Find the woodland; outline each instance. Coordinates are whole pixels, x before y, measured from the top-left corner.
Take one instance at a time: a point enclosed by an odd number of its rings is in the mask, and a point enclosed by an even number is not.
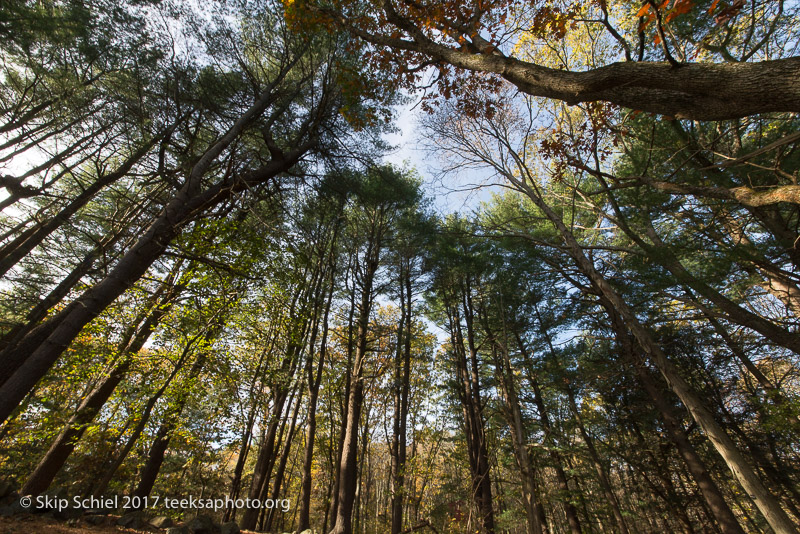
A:
[[[799,533],[800,516],[800,4],[790,0],[3,0],[0,11],[0,515],[22,514],[21,496],[123,496],[146,513],[184,521],[201,510],[164,507],[164,499],[224,498],[289,504],[264,508],[229,505],[203,513],[250,531],[330,534]],[[414,135],[425,162],[387,164],[400,109],[415,109]],[[475,189],[478,201],[447,211],[435,183],[452,190]]]

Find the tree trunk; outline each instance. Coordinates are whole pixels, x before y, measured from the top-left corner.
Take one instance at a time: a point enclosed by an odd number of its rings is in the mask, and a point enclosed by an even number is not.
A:
[[[465,435],[470,466],[472,499],[479,515],[480,527],[484,533],[494,533],[494,516],[490,472],[483,416],[478,365],[473,326],[474,309],[471,301],[469,284],[465,280],[461,280],[458,288],[453,288],[453,294],[446,306],[447,310],[451,342],[458,384],[457,391],[462,409]],[[466,328],[466,338],[463,336]],[[464,324],[462,325],[462,312]]]
[[[621,512],[620,504],[612,487],[594,444],[585,427],[574,397],[571,388],[567,387],[567,393],[572,413],[588,451],[602,488],[607,502],[611,508],[619,531],[623,534],[628,534],[628,530],[627,525]]]
[[[724,534],[744,534],[743,530],[725,501],[719,489],[708,473],[704,463],[697,454],[688,439],[680,422],[673,413],[672,409],[651,377],[642,360],[637,356],[623,324],[621,317],[611,308],[607,306],[607,310],[614,326],[618,343],[625,359],[632,364],[642,385],[656,408],[661,413],[667,432],[695,481],[706,503]]]
[[[254,470],[248,497],[251,501],[260,499],[264,488],[267,484],[274,462],[274,452],[277,435],[281,425],[286,420],[282,417],[284,405],[288,396],[288,391],[278,392],[273,409],[273,414],[263,441],[261,445]],[[259,518],[260,508],[249,507],[244,510],[240,525],[242,529],[249,530],[255,529]]]
[[[17,324],[0,338],[0,361],[7,362],[6,350],[13,347],[29,333],[40,321],[46,317],[48,311],[63,300],[81,279],[89,273],[96,260],[112,247],[124,235],[124,230],[119,230],[106,237],[92,250],[72,270],[48,295],[37,303],[26,315],[24,323]],[[3,370],[3,375],[0,379],[0,385],[21,365],[22,360],[12,363],[4,363]]]
[[[132,495],[140,498],[143,506],[146,497],[150,495],[164,459],[173,432],[177,425],[179,418],[189,399],[189,392],[184,392],[176,401],[174,406],[167,412],[157,432],[149,452],[147,461],[141,472],[138,484]],[[198,377],[208,359],[208,354],[204,348],[188,372],[186,381],[190,383]],[[210,331],[203,336],[207,344],[218,334],[222,326],[221,322],[216,325],[212,326]]]
[[[285,439],[283,440],[283,449],[274,479],[272,491],[269,496],[274,502],[277,502],[283,482],[289,455],[292,449],[292,444],[295,433],[296,425],[302,398],[302,390],[301,388],[295,401],[295,406],[292,413],[290,426]],[[277,507],[265,510],[267,515],[264,527],[264,530],[271,531],[275,515],[277,512]]]
[[[68,220],[84,206],[102,189],[112,184],[126,175],[138,161],[144,157],[161,137],[157,135],[129,156],[121,166],[116,171],[100,177],[63,208],[60,212],[40,225],[27,230],[13,241],[0,248],[0,278],[18,262]]]
[[[355,356],[352,367],[347,405],[344,437],[342,441],[342,451],[339,468],[336,512],[335,521],[329,534],[352,534],[352,517],[357,488],[357,470],[358,430],[360,423],[363,398],[363,374],[368,346],[369,321],[374,295],[374,279],[379,266],[380,252],[380,238],[373,233],[370,237],[365,255],[356,333]],[[375,221],[371,221],[373,225],[372,231],[375,232]]]
[[[577,510],[571,501],[572,499],[567,477],[563,467],[563,460],[560,454],[552,445],[550,449],[550,454],[555,472],[570,531],[574,534],[580,534],[582,530]],[[543,429],[546,436],[553,437],[553,429],[551,425],[548,413],[544,403],[540,388],[537,380],[529,369],[528,380],[532,387],[534,395],[534,399]],[[523,345],[519,345],[521,349],[525,354],[526,350]],[[526,360],[530,361],[526,354]]]
[[[403,508],[405,488],[405,480],[407,437],[407,424],[409,405],[409,394],[412,326],[413,322],[412,306],[411,266],[409,261],[401,259],[399,282],[400,288],[401,316],[398,324],[397,347],[394,370],[394,409],[392,441],[390,446],[391,462],[391,534],[400,534],[403,528]]]
[[[312,373],[312,369],[315,340],[313,335],[310,343],[308,360],[307,374],[309,398],[306,434],[306,445],[303,460],[303,474],[299,504],[298,527],[297,531],[302,532],[310,528],[310,516],[312,485],[312,470],[314,445],[316,434],[316,412],[319,392],[327,351],[327,343],[329,328],[329,317],[334,287],[334,264],[332,260],[330,266],[330,286],[326,301],[322,324],[322,333],[320,347],[319,361],[316,370],[316,374]],[[316,333],[316,326],[312,334]]]
[[[633,312],[616,291],[594,267],[592,263],[583,252],[580,245],[561,219],[544,201],[537,190],[513,176],[505,176],[525,193],[554,225],[565,244],[567,251],[572,257],[580,271],[589,279],[596,292],[608,299],[609,303],[620,315],[652,362],[662,374],[671,388],[682,401],[694,419],[707,435],[734,475],[747,493],[751,496],[769,524],[777,534],[796,534],[798,531],[778,502],[761,481],[755,471],[749,464],[731,439],[714,419],[713,415],[705,406],[674,366]]]
[[[274,98],[271,86],[239,119],[218,142],[209,148],[193,167],[184,185],[170,201],[144,234],[103,280],[85,292],[62,312],[42,326],[47,333],[42,343],[26,344],[24,338],[20,343],[21,360],[25,362],[0,388],[0,422],[4,422],[51,367],[82,329],[143,275],[152,263],[161,256],[171,242],[192,218],[224,200],[240,190],[271,179],[294,166],[315,143],[315,138],[300,144],[289,152],[277,154],[275,158],[260,168],[240,177],[235,184],[220,182],[203,190],[202,179],[217,157],[238,137],[253,120],[261,115]],[[48,326],[53,320],[57,327]],[[34,335],[35,329],[26,338]]]

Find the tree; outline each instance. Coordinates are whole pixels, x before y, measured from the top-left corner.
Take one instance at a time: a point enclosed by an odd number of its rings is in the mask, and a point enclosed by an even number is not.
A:
[[[354,283],[359,288],[354,346],[355,351],[349,380],[342,448],[338,474],[339,486],[336,498],[336,517],[330,534],[350,534],[352,530],[352,515],[356,492],[358,429],[364,397],[364,373],[369,350],[369,321],[373,304],[378,292],[378,269],[385,263],[384,250],[393,232],[398,217],[406,210],[410,210],[419,199],[418,185],[395,169],[389,168],[369,169],[355,185],[356,199],[352,214],[348,218],[348,236],[355,245]]]
[[[764,18],[739,18],[743,4],[723,8],[715,3],[709,8],[679,2],[669,5],[624,3],[612,6],[603,1],[591,6],[574,2],[557,6],[544,2],[532,5],[502,0],[472,6],[463,3],[375,2],[337,2],[331,6],[313,3],[292,3],[300,11],[307,10],[312,20],[326,19],[376,46],[374,64],[398,69],[398,77],[411,86],[420,80],[420,71],[434,66],[442,96],[458,95],[467,110],[484,111],[492,105],[470,95],[477,87],[498,87],[501,79],[530,95],[561,100],[569,104],[598,101],[684,119],[720,120],[773,111],[798,111],[800,96],[793,81],[799,74],[800,62],[789,50],[780,60],[768,56],[765,43],[785,31],[794,32],[782,2],[771,9],[764,4],[751,4]],[[602,33],[615,49],[613,57],[606,63],[584,65],[564,71],[535,60],[517,45],[525,40],[536,40],[546,46],[548,41],[560,40],[578,25],[591,26],[593,33]],[[645,32],[646,27],[656,27],[651,43]],[[706,61],[690,62],[688,58],[702,54]],[[765,91],[772,96],[768,104],[763,97]],[[464,72],[476,73],[465,78]]]
[[[256,87],[255,96],[248,95],[234,119],[227,121],[223,133],[201,150],[185,175],[184,181],[146,231],[114,266],[107,277],[89,289],[55,316],[29,333],[7,357],[11,362],[25,361],[2,386],[3,393],[0,413],[5,420],[35,384],[47,371],[80,330],[137,280],[191,221],[213,207],[249,188],[268,187],[280,176],[296,167],[309,152],[333,142],[332,133],[342,126],[341,119],[336,113],[340,103],[338,90],[329,82],[336,76],[337,58],[344,53],[340,44],[329,41],[318,43],[324,49],[318,53],[306,39],[292,37],[278,28],[268,53],[262,60],[264,80]],[[238,166],[220,170],[218,159],[227,152],[228,157],[242,148],[242,137],[256,127],[263,128],[263,144],[253,148],[252,159]]]

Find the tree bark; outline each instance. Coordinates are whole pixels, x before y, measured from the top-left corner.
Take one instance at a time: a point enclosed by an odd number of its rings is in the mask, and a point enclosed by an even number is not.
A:
[[[479,30],[465,31],[472,26],[472,22],[449,26],[448,31],[462,39],[459,48],[438,43],[417,23],[398,12],[391,1],[384,1],[382,5],[386,19],[401,35],[373,33],[357,25],[358,17],[351,17],[329,10],[323,10],[356,35],[372,43],[402,51],[419,53],[430,61],[445,63],[461,69],[500,76],[523,92],[533,96],[557,99],[571,105],[583,102],[604,101],[632,109],[661,114],[681,119],[708,120],[725,120],[767,112],[800,112],[800,88],[796,82],[800,75],[800,58],[793,57],[784,59],[749,63],[716,63],[620,62],[582,71],[558,70],[504,55],[501,50],[485,39]]]
[[[609,480],[608,476],[595,447],[593,441],[585,427],[572,391],[570,387],[567,387],[567,394],[573,416],[576,422],[582,438],[585,443],[600,483],[607,502],[611,509],[620,532],[623,534],[628,534],[629,530],[622,514],[619,502]]]
[[[176,401],[174,406],[169,409],[159,427],[148,454],[148,458],[141,472],[139,481],[132,495],[141,498],[141,505],[144,506],[145,498],[150,495],[160,470],[174,430],[183,411],[189,400],[189,392],[183,392]],[[191,383],[199,376],[209,356],[207,351],[204,347],[187,374],[186,382]],[[207,344],[217,336],[222,327],[222,323],[218,320],[217,324],[210,327],[209,331],[203,336]]]
[[[0,276],[2,276],[26,255],[82,208],[102,189],[124,177],[133,167],[140,160],[144,157],[160,138],[160,136],[153,138],[129,156],[117,170],[100,177],[68,204],[57,214],[40,225],[27,230],[17,238],[4,246],[0,250]]]
[[[309,350],[309,362],[306,370],[309,397],[306,436],[306,445],[303,460],[303,476],[301,484],[301,493],[299,501],[298,527],[297,531],[302,532],[310,528],[310,516],[312,485],[312,470],[314,445],[316,434],[316,412],[321,381],[327,353],[327,343],[329,328],[329,316],[335,284],[334,285],[335,264],[333,251],[331,251],[329,268],[330,274],[330,284],[323,315],[319,359],[315,374],[312,370],[316,328],[313,330]]]
[[[21,353],[24,362],[0,388],[0,422],[5,421],[34,386],[47,372],[84,326],[97,316],[120,295],[135,283],[163,253],[185,224],[195,215],[228,197],[249,180],[243,180],[237,187],[221,184],[194,195],[191,190],[200,186],[199,177],[195,183],[189,182],[175,197],[134,246],[121,259],[103,280],[88,290],[60,313],[33,331],[12,351]],[[266,180],[290,169],[308,149],[307,145],[295,150],[284,159],[271,162],[251,176],[258,177],[258,181]],[[16,354],[9,359],[16,360]],[[26,343],[30,338],[34,342]]]
[[[247,111],[243,113],[221,138],[214,143],[193,166],[184,184],[138,241],[120,260],[104,279],[75,300],[60,314],[41,326],[47,337],[39,344],[26,344],[24,339],[20,343],[24,363],[0,388],[0,422],[5,421],[85,326],[142,276],[153,262],[162,255],[171,242],[191,219],[240,191],[272,179],[293,167],[317,142],[315,135],[310,135],[309,129],[317,126],[327,101],[325,95],[316,112],[297,130],[294,147],[285,153],[276,147],[271,148],[271,160],[259,168],[236,177],[234,182],[229,177],[210,186],[204,186],[203,178],[214,162],[278,97],[281,82],[301,56],[297,56],[283,66],[282,70]],[[56,320],[55,327],[47,325]],[[34,335],[35,329],[26,338]]]

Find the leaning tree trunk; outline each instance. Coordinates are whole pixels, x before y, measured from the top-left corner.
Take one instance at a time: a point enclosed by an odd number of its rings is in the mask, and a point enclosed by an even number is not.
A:
[[[193,217],[218,204],[241,189],[270,180],[293,167],[317,141],[312,138],[288,152],[276,151],[272,160],[260,168],[240,177],[236,184],[221,182],[203,189],[203,177],[220,154],[241,135],[247,126],[262,114],[274,98],[271,88],[262,94],[256,102],[228,131],[218,142],[208,149],[192,169],[183,186],[137,242],[120,260],[103,280],[88,290],[48,322],[33,330],[27,337],[42,337],[38,330],[43,329],[48,332],[41,342],[32,344],[22,340],[18,348],[24,362],[0,388],[0,422],[4,422],[51,367],[87,323],[96,317],[119,296],[136,282],[164,252],[170,243]]]
[[[189,400],[189,392],[184,390],[173,406],[167,412],[158,429],[148,454],[148,458],[141,472],[139,481],[132,495],[139,498],[142,507],[151,492],[161,468],[174,430],[183,411]],[[204,347],[187,374],[186,382],[190,383],[197,379],[206,363],[209,355],[205,346],[218,334],[222,327],[221,322],[211,327],[211,331],[204,335],[205,340]]]
[[[102,189],[114,183],[126,175],[139,160],[143,158],[161,137],[153,137],[150,141],[131,154],[116,171],[100,176],[57,214],[41,224],[29,229],[12,241],[0,248],[0,277],[3,275],[57,229],[65,223],[83,207]]]
[[[508,179],[524,192],[553,224],[564,242],[565,247],[579,269],[590,281],[595,291],[607,299],[609,303],[621,316],[637,341],[648,355],[650,360],[662,374],[672,390],[681,400],[694,419],[706,434],[733,474],[747,493],[751,496],[768,523],[777,534],[796,534],[798,530],[776,499],[766,487],[732,440],[717,422],[701,400],[681,375],[632,310],[617,292],[597,270],[584,253],[580,245],[562,220],[542,198],[540,192],[527,182],[523,182],[511,175],[506,175]],[[796,341],[790,344],[800,344]]]

